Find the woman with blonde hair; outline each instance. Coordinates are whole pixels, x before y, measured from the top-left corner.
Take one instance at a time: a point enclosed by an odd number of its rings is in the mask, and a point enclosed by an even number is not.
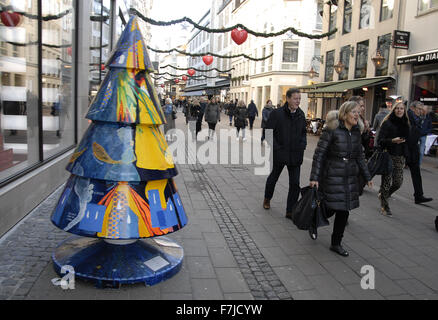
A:
[[[403,182],[403,171],[406,162],[406,158],[409,154],[408,146],[406,142],[408,140],[410,131],[410,124],[406,107],[402,102],[398,102],[393,107],[390,113],[383,120],[379,133],[377,143],[379,147],[387,150],[391,157],[393,166],[393,170],[391,174],[386,175],[382,175],[382,181],[378,196],[381,203],[381,213],[386,216],[393,216],[389,207],[388,200],[391,195],[400,188]]]
[[[339,111],[332,111],[327,115],[326,123],[314,154],[310,179],[310,186],[318,188],[324,194],[325,202],[328,212],[335,215],[335,217],[330,249],[342,256],[349,256],[348,252],[341,246],[341,242],[348,219],[349,211],[359,207],[359,194],[358,177],[360,172],[368,182],[368,186],[372,187],[371,177],[364,159],[364,155],[361,143],[361,132],[358,124],[360,111],[357,103],[353,101],[349,101],[342,104]],[[309,230],[311,238],[315,240],[317,235],[315,226]]]

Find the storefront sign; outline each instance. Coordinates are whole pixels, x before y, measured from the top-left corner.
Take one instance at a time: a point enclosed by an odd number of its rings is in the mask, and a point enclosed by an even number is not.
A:
[[[393,41],[393,48],[408,49],[409,49],[410,32],[402,31],[398,30],[394,30]]]
[[[403,64],[426,64],[437,63],[438,61],[438,50],[434,51],[432,51],[420,54],[415,55],[405,56],[397,58],[397,63],[398,65]]]

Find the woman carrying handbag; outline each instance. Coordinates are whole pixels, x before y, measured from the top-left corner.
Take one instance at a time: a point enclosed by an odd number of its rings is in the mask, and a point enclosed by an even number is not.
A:
[[[386,216],[391,217],[392,215],[388,202],[389,197],[400,188],[403,182],[403,171],[409,151],[406,141],[408,140],[410,129],[410,125],[407,113],[406,107],[401,101],[400,103],[395,104],[392,110],[384,119],[380,129],[377,143],[379,147],[386,148],[392,160],[392,172],[382,175],[382,181],[378,196],[381,204],[381,213]]]
[[[350,211],[351,210],[359,207],[359,196],[358,177],[360,172],[363,175],[369,187],[372,187],[371,177],[364,159],[364,155],[361,143],[361,131],[358,124],[359,114],[359,107],[357,103],[353,101],[348,101],[341,105],[339,111],[332,111],[327,114],[326,124],[314,154],[310,179],[310,186],[318,188],[324,195],[325,206],[327,210],[335,214],[335,218],[330,249],[331,250],[345,257],[349,255],[347,251],[341,246],[341,242]],[[311,235],[312,239],[316,239],[316,229],[309,231]]]

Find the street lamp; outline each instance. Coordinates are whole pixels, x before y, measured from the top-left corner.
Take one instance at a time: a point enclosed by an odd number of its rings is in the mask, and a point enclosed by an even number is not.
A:
[[[317,74],[317,73],[313,68],[312,66],[309,72],[309,76],[310,78],[314,78]]]
[[[338,75],[339,74],[343,71],[343,70],[345,66],[340,60],[335,66],[334,64],[334,68]]]
[[[382,66],[386,59],[382,56],[379,49],[378,48],[376,55],[376,57],[372,58],[372,60],[376,68],[380,68]]]
[[[308,73],[309,73],[309,77],[311,78],[315,77],[318,73],[314,70],[313,65],[313,61],[316,60],[320,62],[322,65],[324,62],[324,56],[322,56],[314,55],[311,60],[311,68]]]

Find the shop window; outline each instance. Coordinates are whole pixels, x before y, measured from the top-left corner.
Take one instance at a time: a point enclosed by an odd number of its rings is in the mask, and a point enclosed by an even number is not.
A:
[[[415,75],[415,68],[412,84],[412,88],[411,101],[418,101],[422,102],[426,105],[430,105],[433,106],[434,112],[437,113],[438,111],[438,70],[434,73],[423,74]],[[434,66],[438,67],[438,65]],[[420,68],[422,67],[415,67]]]
[[[352,7],[351,0],[345,0],[344,3],[344,7],[343,26],[343,34],[346,34],[351,32],[352,14]]]
[[[421,12],[434,8],[438,8],[438,0],[418,0],[419,4],[419,12]]]
[[[381,0],[381,6],[380,17],[380,21],[384,21],[392,18],[393,17],[394,1],[395,0]]]
[[[335,50],[331,50],[333,51],[328,51],[326,54],[326,58],[325,77],[325,81],[333,81],[334,63],[334,58]]]
[[[383,63],[380,68],[376,68],[376,72],[375,75],[378,76],[384,76],[388,74],[388,66],[391,42],[391,34],[385,34],[387,35],[379,36],[378,39],[378,50],[379,50],[381,54],[385,59]]]
[[[367,74],[368,52],[369,45],[369,41],[367,40],[357,44],[356,57],[356,59],[355,78],[365,78]]]

